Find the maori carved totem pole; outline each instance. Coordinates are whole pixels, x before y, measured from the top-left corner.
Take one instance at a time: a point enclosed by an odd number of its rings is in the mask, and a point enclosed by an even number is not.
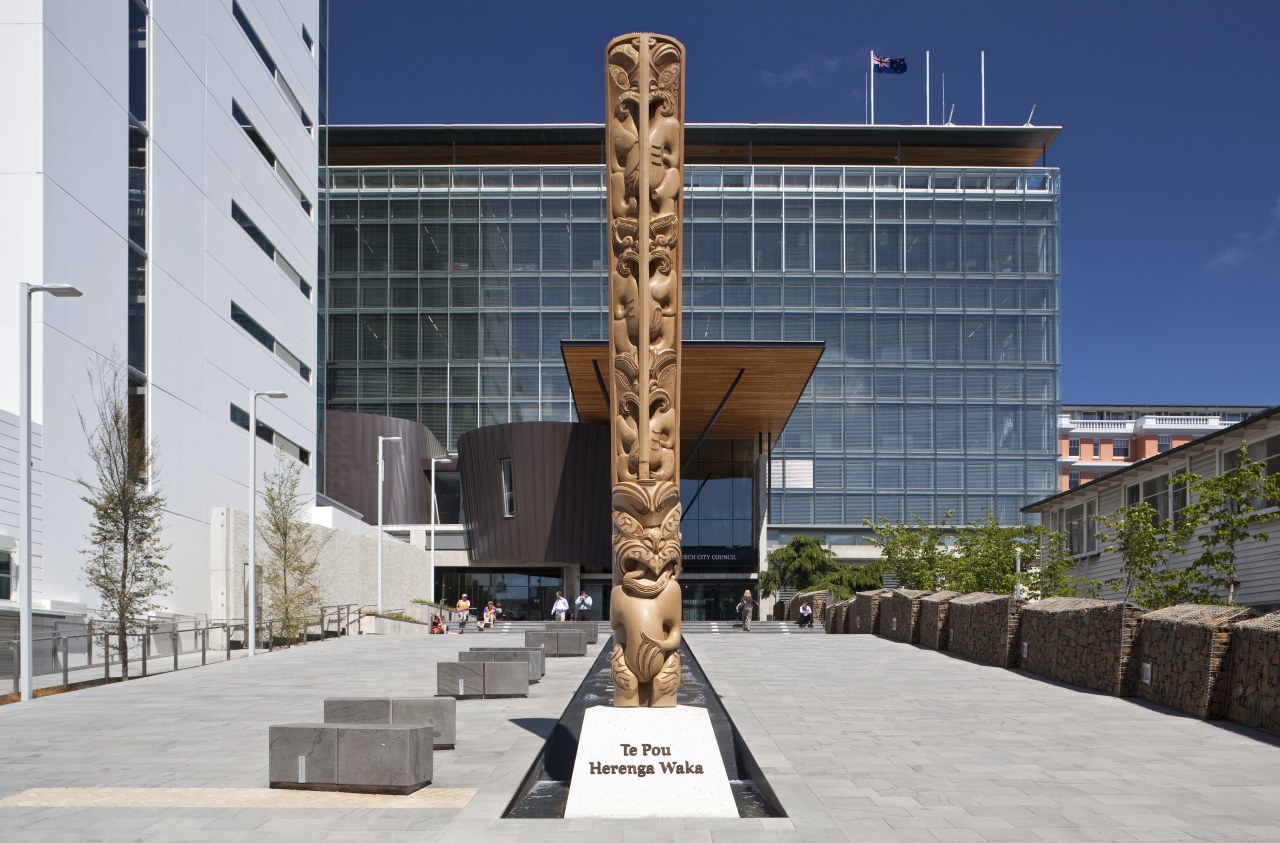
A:
[[[610,620],[615,643],[611,661],[616,707],[675,707],[680,680],[681,591],[677,578],[681,569],[679,470],[679,424],[681,305],[681,257],[684,105],[683,96],[684,45],[667,36],[643,33],[616,37],[606,48],[606,142],[610,260],[609,295],[612,454],[613,580]]]

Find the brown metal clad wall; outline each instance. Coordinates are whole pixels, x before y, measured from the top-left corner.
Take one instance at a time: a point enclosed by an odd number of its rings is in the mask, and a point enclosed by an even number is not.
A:
[[[326,454],[325,495],[363,514],[366,523],[377,524],[377,456],[378,436],[401,436],[403,441],[385,443],[384,524],[425,524],[430,522],[430,482],[424,468],[430,470],[430,457],[443,455],[444,450],[426,427],[414,421],[377,415],[329,410],[326,414]]]
[[[554,422],[526,422],[484,427],[462,435],[458,442],[468,538],[473,562],[504,562],[517,561],[580,564],[587,570],[608,570],[610,566],[610,513],[608,467],[608,428],[600,426]],[[504,516],[501,459],[511,458],[515,516]]]

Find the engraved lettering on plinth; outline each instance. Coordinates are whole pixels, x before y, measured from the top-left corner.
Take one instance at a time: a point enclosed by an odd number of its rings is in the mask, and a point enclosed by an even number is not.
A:
[[[610,620],[615,638],[612,665],[616,706],[675,707],[680,678],[681,592],[677,579],[681,566],[679,471],[680,320],[684,102],[683,97],[684,47],[668,36],[643,33],[619,36],[606,47],[606,137],[609,257],[613,539],[613,583]]]

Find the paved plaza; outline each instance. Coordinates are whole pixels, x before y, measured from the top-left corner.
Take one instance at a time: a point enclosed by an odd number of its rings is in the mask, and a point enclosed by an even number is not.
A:
[[[456,750],[436,752],[434,785],[407,797],[267,790],[267,725],[320,719],[323,698],[341,695],[431,695],[437,663],[470,646],[518,642],[518,635],[355,637],[0,708],[0,841],[470,841],[731,840],[974,841],[1280,841],[1280,742],[1261,733],[1194,719],[869,636],[696,635],[688,641],[790,816],[774,820],[500,820],[506,805],[602,645],[591,646],[588,658],[548,659],[547,674],[527,698],[459,701]]]

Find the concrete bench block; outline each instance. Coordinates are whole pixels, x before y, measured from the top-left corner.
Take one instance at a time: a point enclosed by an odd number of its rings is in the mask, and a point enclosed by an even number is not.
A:
[[[532,649],[512,650],[474,650],[459,653],[459,662],[517,662],[529,665],[529,682],[536,682],[540,680],[539,668],[534,661],[541,662],[541,651]]]
[[[568,621],[548,624],[543,627],[549,631],[576,630],[582,631],[586,638],[586,644],[591,645],[598,643],[599,627],[597,623],[593,621]]]
[[[433,774],[432,727],[341,723],[310,724],[302,723],[271,726],[269,730],[269,780],[272,788],[327,790],[369,793],[402,794],[412,793],[430,783]]]
[[[484,686],[484,663],[440,662],[437,666],[437,696],[442,696],[462,698],[483,696]]]
[[[544,651],[542,647],[494,647],[490,648],[472,647],[469,652],[491,652],[504,654],[493,661],[518,661],[517,654],[522,657],[527,657],[530,665],[530,675],[531,681],[539,681],[545,674],[545,666]],[[468,660],[460,658],[460,662]]]
[[[431,726],[342,724],[338,728],[338,789],[360,792],[403,794],[412,793],[430,783],[433,773],[433,731]]]
[[[396,698],[333,698],[324,700],[324,719],[326,723],[390,724],[394,725],[431,726],[433,730],[433,749],[453,749],[456,741],[456,700],[446,697],[400,697]]]
[[[585,634],[579,630],[561,630],[557,629],[541,631],[531,630],[525,632],[525,646],[543,646],[546,657],[586,656],[586,645]]]
[[[484,697],[513,696],[528,696],[530,683],[527,664],[522,662],[489,662],[483,664],[484,674]]]
[[[433,749],[453,749],[456,742],[456,700],[448,697],[436,698],[402,697],[404,698],[392,698],[392,725],[431,726],[433,731]]]
[[[392,720],[392,707],[390,698],[329,698],[324,700],[323,709],[323,718],[325,723],[390,724]]]
[[[273,725],[269,727],[269,779],[271,787],[299,788],[324,786],[334,790],[338,781],[338,747],[337,730],[327,724],[298,724]]]

